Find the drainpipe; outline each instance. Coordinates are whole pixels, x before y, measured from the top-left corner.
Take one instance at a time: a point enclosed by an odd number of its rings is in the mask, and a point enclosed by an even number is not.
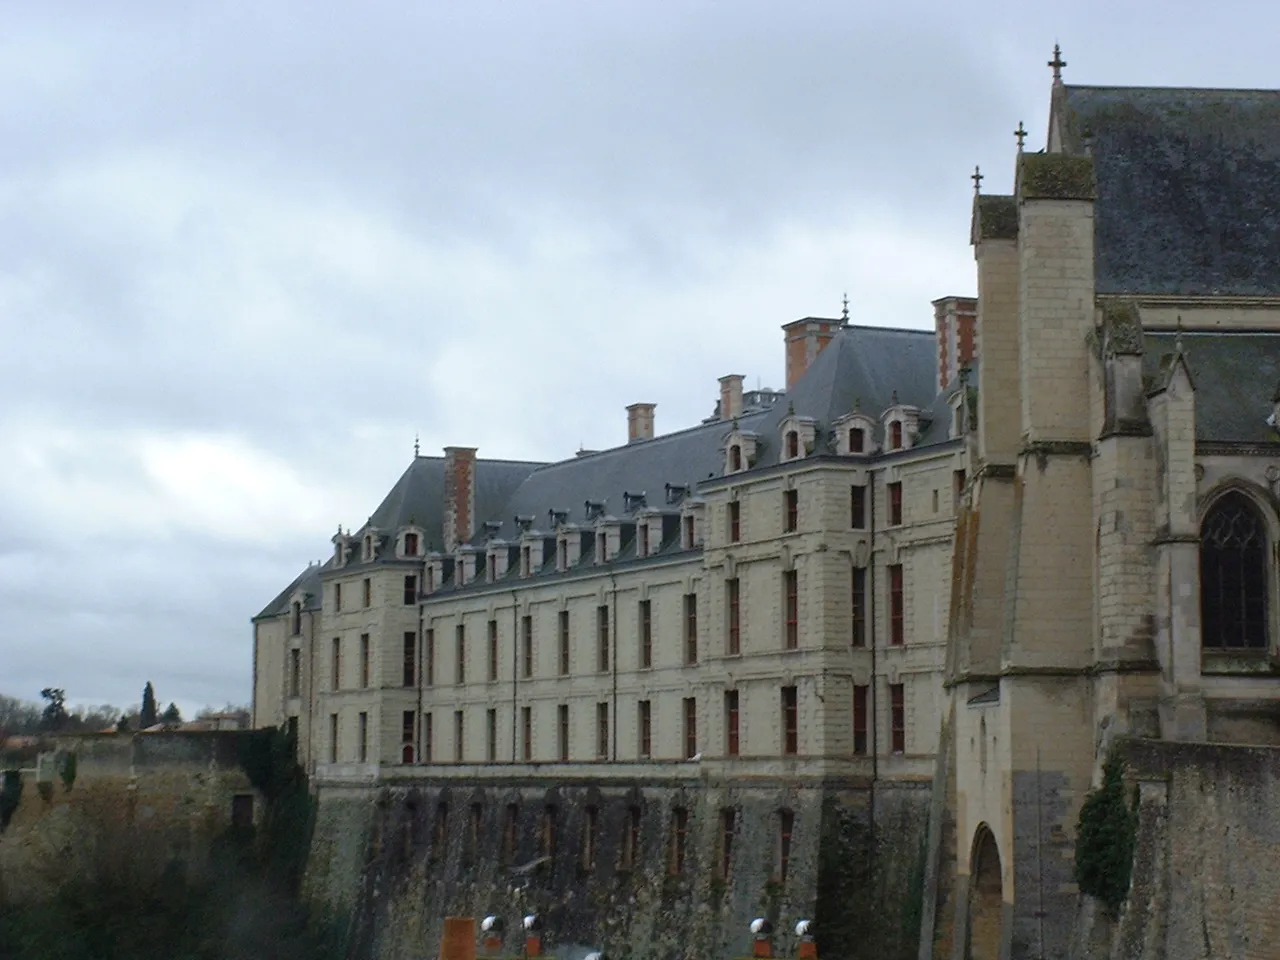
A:
[[[512,763],[517,762],[518,726],[518,681],[523,640],[519,631],[519,615],[518,592],[514,587],[511,592],[513,602],[512,611],[513,663],[512,698]]]
[[[612,708],[613,715],[610,728],[612,761],[616,762],[618,757],[617,750],[618,718],[617,714],[618,696],[618,630],[616,574],[611,562],[610,567],[610,575],[612,599],[611,628]]]
[[[305,759],[305,768],[309,776],[314,776],[314,766],[312,752],[312,742],[314,735],[314,724],[316,704],[314,698],[315,671],[314,654],[316,640],[315,635],[315,627],[316,611],[308,611],[309,624],[307,678],[307,727]],[[323,606],[323,584],[321,590],[321,609]]]
[[[417,708],[413,738],[415,764],[421,764],[423,760],[422,728],[423,724],[424,706],[425,639],[425,602],[420,600],[418,606],[418,635],[416,656]]]
[[[878,695],[877,655],[876,554],[876,474],[882,472],[882,468],[870,468],[868,474],[870,491],[869,504],[868,599],[868,639],[871,657],[870,706],[869,735],[873,768],[872,782],[869,799],[870,832],[873,854],[875,847],[876,824],[875,819],[875,800],[878,783]]]

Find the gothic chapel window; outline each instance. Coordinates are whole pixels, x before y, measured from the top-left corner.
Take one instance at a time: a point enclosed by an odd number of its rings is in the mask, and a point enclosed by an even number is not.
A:
[[[1202,526],[1200,554],[1203,645],[1210,648],[1227,649],[1265,649],[1267,645],[1266,602],[1266,560],[1267,538],[1262,519],[1250,499],[1239,493],[1229,493],[1218,501],[1206,516]]]

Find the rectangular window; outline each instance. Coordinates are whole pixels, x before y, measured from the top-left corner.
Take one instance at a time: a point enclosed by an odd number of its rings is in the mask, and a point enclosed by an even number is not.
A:
[[[898,564],[888,566],[890,585],[890,645],[901,646],[904,642],[904,604],[903,581],[903,566]]]
[[[337,614],[342,612],[342,583],[334,583],[334,609]]]
[[[455,655],[456,659],[455,670],[455,681],[458,686],[466,683],[466,644],[465,625],[460,623],[455,628]]]
[[[556,845],[556,807],[547,804],[543,811],[541,835],[541,847],[542,855],[546,857],[554,857]]]
[[[430,712],[424,712],[423,719],[422,758],[423,763],[429,763],[433,762],[433,749],[434,739],[433,714]]]
[[[726,652],[730,655],[736,655],[740,653],[740,581],[736,577],[726,581],[727,633]]]
[[[435,676],[435,655],[434,628],[428,628],[425,633],[424,642],[424,681],[426,686],[433,686]]]
[[[533,757],[532,754],[532,711],[530,706],[521,707],[522,751],[522,758],[524,762],[531,762]]]
[[[785,649],[793,650],[798,648],[798,573],[794,570],[784,571],[783,578],[785,629],[784,639]]]
[[[638,701],[638,754],[641,759],[647,759],[651,758],[652,738],[652,724],[651,701],[647,700]]]
[[[851,528],[859,530],[866,528],[866,485],[853,485],[851,489]]]
[[[896,526],[901,525],[903,521],[902,492],[902,485],[899,481],[887,485],[889,500],[889,526]]]
[[[640,558],[648,557],[649,553],[649,532],[647,522],[641,522],[637,524],[636,531],[637,553]]]
[[[697,722],[697,706],[696,697],[683,698],[683,718],[685,754],[686,759],[692,758],[698,755]]]
[[[568,610],[560,610],[559,615],[559,672],[562,677],[570,674],[570,615]]]
[[[693,515],[686,515],[683,519],[683,538],[685,549],[692,549],[696,547],[695,528],[695,521]]]
[[[418,553],[418,535],[415,533],[406,533],[404,536],[404,552],[406,556],[415,557]]]
[[[609,755],[609,706],[607,702],[598,702],[597,707],[597,745],[596,754],[598,759],[607,759]]]
[[[685,650],[685,664],[696,664],[698,660],[697,611],[697,597],[695,593],[684,594]]]
[[[526,545],[522,549],[521,555],[522,559],[521,575],[528,578],[532,573],[532,552],[531,547]]]
[[[741,519],[740,502],[736,500],[728,502],[728,538],[730,542],[735,543],[739,542],[741,537]]]
[[[402,711],[402,731],[401,735],[402,751],[401,757],[402,763],[409,764],[413,763],[415,758],[414,743],[417,725],[416,712],[412,710]]]
[[[487,578],[489,582],[493,582],[497,580],[497,555],[490,553],[487,559]]]
[[[289,693],[290,697],[299,697],[300,693],[301,679],[300,675],[301,671],[301,651],[298,649],[291,649],[290,654],[289,685]]]
[[[428,594],[435,591],[435,579],[436,573],[434,565],[427,565],[425,575],[425,589]]]
[[[896,420],[890,424],[890,448],[893,450],[901,449],[902,445],[902,421]]]
[[[788,810],[780,810],[778,816],[778,855],[776,863],[776,878],[779,884],[785,885],[788,875],[794,825],[794,814]]]
[[[798,701],[797,688],[793,686],[783,686],[781,693],[782,720],[783,736],[783,754],[794,757],[798,752]]]
[[[865,685],[855,685],[853,692],[853,754],[861,756],[868,754],[868,723],[869,687]]]
[[[497,712],[495,708],[488,708],[486,716],[486,759],[488,763],[496,763],[497,741]]]
[[[891,718],[891,748],[893,753],[902,755],[905,751],[905,700],[903,684],[891,684],[889,688],[890,692]]]
[[[640,852],[641,811],[637,806],[630,806],[628,811],[623,830],[621,865],[623,869],[631,870],[637,864]]]
[[[867,576],[866,568],[854,567],[852,572],[851,610],[852,628],[852,646],[857,647],[864,647],[866,643],[867,598],[866,594]]]
[[[331,713],[329,720],[329,763],[337,763],[339,754],[339,717],[337,713]]]
[[[936,488],[932,490],[932,496],[931,505],[933,513],[937,513],[939,509],[939,492]]]
[[[517,849],[519,807],[514,802],[506,805],[504,820],[502,850],[502,858],[504,863],[509,864],[514,859]]]
[[[496,619],[490,619],[488,623],[488,680],[493,682],[498,680],[499,654],[498,624]]]
[[[609,671],[610,653],[609,622],[609,609],[607,605],[600,605],[597,612],[598,630],[598,671],[605,672]]]
[[[340,638],[334,638],[332,643],[331,672],[332,689],[336,691],[341,688],[341,642]]]
[[[954,507],[958,511],[962,504],[967,480],[966,471],[963,469],[953,471],[953,487]]]
[[[676,807],[672,809],[671,822],[671,842],[669,866],[669,872],[673,875],[677,875],[683,872],[685,864],[688,824],[688,811],[682,807]]]
[[[784,532],[795,532],[798,528],[798,491],[794,489],[784,491]]]
[[[402,684],[406,687],[412,687],[416,682],[417,671],[416,666],[416,634],[411,631],[405,631],[403,635],[402,678]]]
[[[416,575],[405,575],[403,582],[403,601],[404,605],[413,605],[417,603],[418,599],[418,584]]]
[[[360,635],[360,686],[367,689],[370,685],[370,638],[368,633]]]
[[[596,858],[596,844],[598,825],[598,809],[594,806],[587,806],[584,811],[582,846],[582,866],[584,870],[590,871],[595,868]]]
[[[569,565],[568,560],[568,542],[564,539],[558,540],[558,568],[561,572],[567,570]]]
[[[639,600],[639,615],[640,637],[639,662],[640,668],[648,668],[652,666],[652,619],[651,600]]]
[[[737,690],[731,690],[724,693],[725,710],[726,756],[738,756],[740,751],[739,736],[739,695]]]
[[[735,831],[736,813],[733,808],[725,808],[720,811],[719,848],[719,878],[726,881],[729,877],[732,861],[732,850]]]
[[[364,578],[362,585],[362,603],[363,607],[367,608],[371,606],[371,582],[370,578]]]
[[[462,763],[465,755],[465,719],[463,710],[456,710],[454,713],[454,761],[457,763]]]
[[[521,654],[522,666],[522,677],[529,678],[533,677],[533,665],[534,661],[533,648],[533,619],[531,615],[525,615],[522,619],[522,650]]]
[[[558,707],[558,727],[557,731],[558,741],[558,753],[560,761],[567,762],[570,758],[570,733],[569,706],[561,703]]]
[[[368,713],[363,711],[358,714],[358,762],[362,764],[368,762]]]
[[[865,430],[862,428],[851,428],[849,431],[849,447],[851,453],[863,453],[865,450]]]

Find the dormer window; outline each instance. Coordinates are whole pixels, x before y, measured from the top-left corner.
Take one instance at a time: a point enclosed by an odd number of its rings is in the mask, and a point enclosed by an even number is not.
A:
[[[890,438],[889,448],[892,450],[897,450],[902,448],[902,422],[899,420],[895,420],[890,423]]]
[[[864,453],[866,448],[866,430],[862,427],[851,427],[848,432],[848,445],[850,453]]]
[[[683,541],[685,549],[693,549],[696,545],[696,525],[694,516],[690,515],[686,515],[683,519]]]
[[[731,471],[736,472],[743,470],[741,445],[735,444],[730,447],[729,456],[729,466]]]
[[[562,537],[558,539],[557,548],[557,570],[562,572],[567,570],[569,566],[568,552],[569,546],[567,538]]]
[[[817,422],[812,418],[797,415],[791,412],[781,421],[782,461],[786,462],[807,456],[815,447],[817,435]]]
[[[637,556],[643,558],[649,556],[649,524],[647,519],[643,519],[637,525],[636,531],[637,547]]]
[[[302,606],[301,602],[294,600],[291,606],[291,632],[294,636],[301,634],[301,618]]]
[[[369,562],[373,560],[373,539],[372,535],[366,535],[364,539],[364,554],[363,558],[365,562]]]
[[[785,446],[786,455],[787,459],[794,459],[799,457],[799,433],[795,430],[791,430],[786,433]]]
[[[419,537],[417,533],[405,533],[403,541],[403,548],[405,556],[416,557],[419,552]]]
[[[608,560],[608,539],[606,531],[599,531],[596,536],[596,556],[597,562],[604,562]]]
[[[532,548],[529,544],[522,547],[521,556],[521,576],[528,577],[532,575]]]
[[[487,559],[488,561],[488,580],[491,582],[496,581],[498,574],[498,570],[497,555],[490,553]]]

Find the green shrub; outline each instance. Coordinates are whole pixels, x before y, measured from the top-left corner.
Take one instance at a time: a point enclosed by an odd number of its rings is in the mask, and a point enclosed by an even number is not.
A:
[[[1126,801],[1123,779],[1123,763],[1113,750],[1104,763],[1102,783],[1087,796],[1080,812],[1077,831],[1075,858],[1075,878],[1081,890],[1099,900],[1113,917],[1117,915],[1129,890],[1138,818],[1136,793],[1131,807]]]

